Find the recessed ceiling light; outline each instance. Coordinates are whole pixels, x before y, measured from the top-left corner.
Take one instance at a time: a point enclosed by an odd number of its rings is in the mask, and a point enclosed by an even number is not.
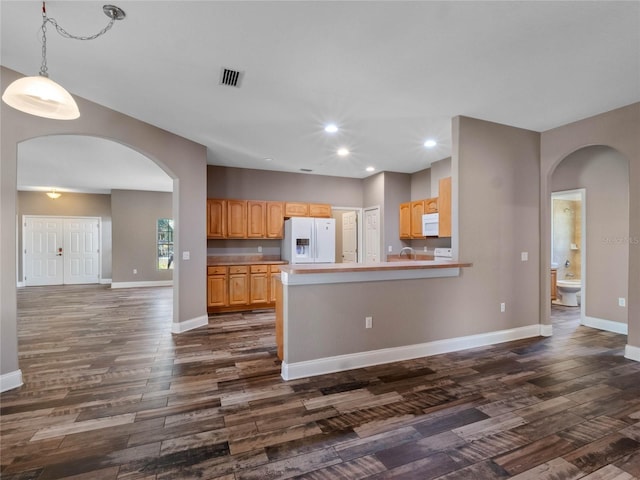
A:
[[[330,123],[332,124],[327,124],[324,129],[326,132],[331,133],[336,133],[338,130],[338,128],[336,124]]]
[[[367,172],[371,172],[375,171],[375,168],[371,166],[367,167],[366,170]]]
[[[269,162],[273,160],[272,158],[266,157],[268,158],[264,158],[264,161]]]
[[[424,142],[424,146],[428,148],[432,148],[436,146],[437,144],[437,142],[436,141],[432,139],[429,139]]]
[[[346,156],[350,153],[348,149],[343,147],[343,148],[338,149],[337,154],[340,156]]]

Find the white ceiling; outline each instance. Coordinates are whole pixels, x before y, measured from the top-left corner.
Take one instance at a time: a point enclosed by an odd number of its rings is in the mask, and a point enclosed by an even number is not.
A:
[[[296,172],[305,167],[318,174],[366,178],[366,167],[412,174],[451,154],[451,117],[464,115],[537,131],[543,131],[640,100],[640,1],[467,1],[316,1],[111,1],[125,10],[127,17],[101,38],[83,42],[60,37],[51,27],[47,30],[49,76],[75,94],[206,145],[209,164]],[[127,188],[123,183],[128,178],[132,188],[144,188],[148,179],[158,181],[156,174],[126,169],[145,160],[101,143],[94,148],[86,140],[81,149],[69,144],[83,139],[51,137],[20,148],[20,180],[22,187],[51,186],[81,165],[91,165],[84,180],[92,189]],[[1,64],[27,75],[35,75],[40,68],[40,2],[1,0]],[[63,28],[76,35],[94,34],[108,22],[99,1],[48,1],[47,11]],[[241,89],[218,85],[222,66],[244,71]],[[98,165],[112,165],[114,170],[101,172],[101,185],[90,179]],[[336,135],[325,134],[322,126],[331,120],[341,127]],[[352,154],[344,159],[335,154],[339,146],[347,147]],[[429,137],[439,141],[431,151],[421,145]],[[164,189],[154,182],[148,189]]]

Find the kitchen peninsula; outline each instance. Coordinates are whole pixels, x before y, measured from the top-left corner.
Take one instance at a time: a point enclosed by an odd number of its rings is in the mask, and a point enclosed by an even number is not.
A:
[[[276,296],[276,340],[279,357],[282,361],[282,377],[287,380],[423,356],[425,342],[439,341],[436,320],[429,318],[429,303],[437,299],[444,302],[449,301],[437,293],[452,286],[462,274],[462,269],[472,264],[453,260],[408,261],[363,264],[322,264],[282,265]]]

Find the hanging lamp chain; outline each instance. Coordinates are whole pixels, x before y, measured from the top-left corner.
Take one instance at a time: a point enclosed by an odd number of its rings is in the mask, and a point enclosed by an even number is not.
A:
[[[47,22],[54,26],[57,31],[62,37],[79,40],[93,40],[103,35],[111,29],[117,19],[118,20],[124,18],[124,12],[113,6],[104,6],[105,12],[109,17],[110,21],[106,26],[96,34],[87,36],[80,36],[72,35],[59,25],[55,19],[47,16],[45,3],[43,0],[42,5],[42,14],[43,20],[41,28],[42,34],[42,60],[39,75],[46,77],[48,77],[48,71],[46,54],[47,52],[47,40],[46,36]],[[117,11],[108,9],[117,9]]]

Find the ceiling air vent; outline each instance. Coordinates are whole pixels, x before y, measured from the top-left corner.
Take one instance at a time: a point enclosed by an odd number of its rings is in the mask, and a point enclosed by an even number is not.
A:
[[[300,171],[303,172],[310,172],[314,171],[312,169],[304,168],[300,168]]]
[[[231,86],[239,88],[243,72],[223,67],[221,71],[220,85],[224,85]]]

